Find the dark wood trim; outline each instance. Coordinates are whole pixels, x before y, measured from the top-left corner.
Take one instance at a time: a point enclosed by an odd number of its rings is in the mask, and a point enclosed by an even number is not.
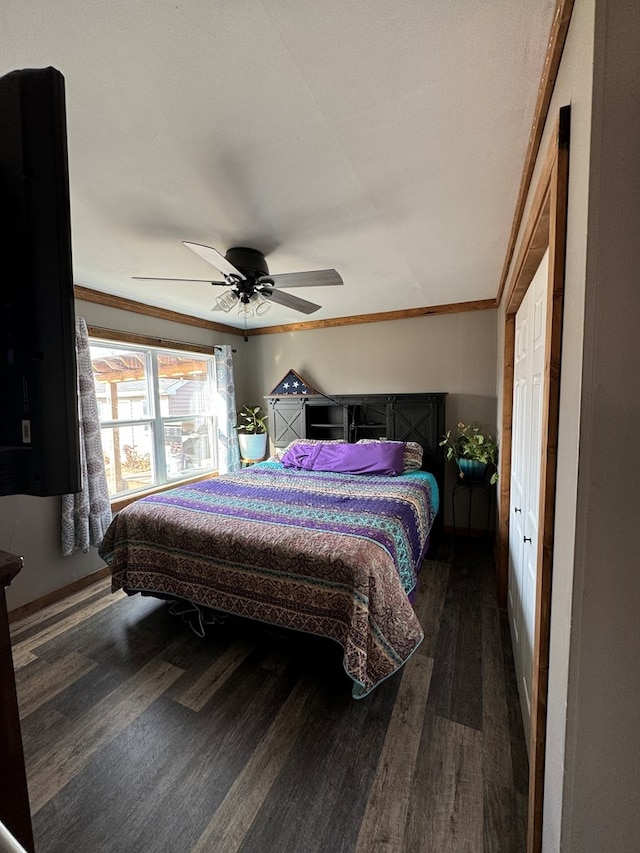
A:
[[[486,299],[466,302],[446,304],[434,306],[358,315],[314,321],[309,321],[254,329],[247,332],[249,336],[281,333],[329,328],[406,319],[417,317],[495,309],[498,307],[495,299]]]
[[[221,332],[239,336],[244,334],[243,330],[233,327],[150,305],[77,285],[74,285],[74,295],[77,300],[95,303],[122,310],[201,328],[216,332]]]
[[[513,268],[512,278],[506,304],[508,313],[515,313],[521,304],[529,284],[548,246],[549,222],[549,198],[551,178],[556,159],[556,146],[552,140],[546,154],[537,185],[535,190],[517,258]]]
[[[158,347],[183,351],[194,352],[209,355],[214,354],[215,347],[189,343],[128,332],[90,325],[87,326],[89,338],[99,339],[151,347]]]
[[[54,604],[110,575],[110,569],[106,565],[89,574],[76,579],[70,583],[20,607],[15,608],[9,612],[9,624],[14,623],[44,609],[52,604]]]
[[[574,0],[556,0],[556,5],[532,125],[519,192],[497,296],[497,303],[501,302],[508,277],[530,187],[534,169],[551,100],[570,23]]]
[[[246,330],[204,320],[190,315],[186,315],[76,285],[73,290],[76,299],[184,324],[239,336],[249,336],[283,333],[389,321],[416,317],[495,309],[498,304],[495,299],[488,299],[418,308],[358,315],[314,321],[307,321]],[[150,337],[145,344],[156,346],[182,347],[197,351],[192,345],[179,346],[179,342]],[[115,340],[123,340],[124,333],[114,330],[102,329],[102,337]]]
[[[528,826],[527,837],[527,853],[539,853],[542,848],[542,833],[550,627],[552,569],[555,510],[556,471],[566,234],[569,155],[569,129],[570,107],[562,107],[554,132],[545,164],[524,231],[524,236],[506,304],[504,335],[505,353],[503,372],[503,407],[501,431],[501,465],[498,589],[499,602],[506,602],[508,581],[512,402],[515,315],[545,252],[549,248],[549,278],[550,286],[546,320],[545,369],[542,423],[543,446],[541,463],[537,578],[534,646],[533,653]]]
[[[542,422],[543,428],[543,444],[539,517],[542,525],[538,543],[538,575],[536,593],[536,611],[533,662],[530,773],[529,790],[528,853],[538,853],[542,848],[542,832],[550,635],[554,529],[556,501],[557,445],[558,439],[561,359],[567,225],[569,158],[569,133],[570,107],[564,107],[560,113],[557,142],[557,157],[551,183],[549,234],[549,259],[550,291],[548,303],[545,349],[545,390]]]

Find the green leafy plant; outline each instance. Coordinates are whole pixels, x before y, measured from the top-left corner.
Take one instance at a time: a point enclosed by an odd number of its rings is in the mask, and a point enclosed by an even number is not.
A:
[[[439,445],[445,447],[446,458],[450,461],[464,459],[473,460],[493,467],[490,482],[492,484],[496,483],[498,479],[497,463],[498,451],[498,446],[490,434],[484,433],[478,425],[470,425],[460,421],[457,425],[457,435],[453,435],[449,429]]]
[[[267,432],[266,422],[268,419],[268,415],[264,413],[260,406],[244,406],[238,414],[238,418],[241,422],[236,426],[236,430],[240,433],[247,434],[263,434]]]

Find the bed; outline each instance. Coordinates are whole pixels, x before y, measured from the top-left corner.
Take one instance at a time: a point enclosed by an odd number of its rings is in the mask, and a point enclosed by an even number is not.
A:
[[[344,670],[353,681],[352,696],[362,698],[401,667],[418,647],[424,635],[411,603],[421,561],[425,555],[439,500],[437,480],[427,471],[411,470],[396,475],[347,473],[339,470],[311,470],[288,464],[286,455],[229,474],[142,498],[117,513],[98,551],[112,569],[112,588],[193,602],[204,608],[333,639],[342,646]]]

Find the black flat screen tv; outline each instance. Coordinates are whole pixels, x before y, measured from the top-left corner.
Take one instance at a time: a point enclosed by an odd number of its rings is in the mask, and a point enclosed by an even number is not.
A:
[[[42,496],[73,493],[80,490],[79,441],[69,187],[64,76],[54,68],[18,70],[0,77],[0,321],[0,495],[24,494]]]

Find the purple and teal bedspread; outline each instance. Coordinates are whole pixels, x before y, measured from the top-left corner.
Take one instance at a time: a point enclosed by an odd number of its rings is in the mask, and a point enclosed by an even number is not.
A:
[[[438,488],[432,475],[421,471],[395,476],[370,476],[289,469],[277,462],[265,462],[234,473],[142,498],[116,514],[99,550],[111,569],[113,590],[141,591],[188,600],[210,608],[280,626],[331,638],[342,645],[344,668],[354,682],[353,696],[363,697],[405,663],[423,639],[422,629],[408,597],[413,589],[438,504]]]

